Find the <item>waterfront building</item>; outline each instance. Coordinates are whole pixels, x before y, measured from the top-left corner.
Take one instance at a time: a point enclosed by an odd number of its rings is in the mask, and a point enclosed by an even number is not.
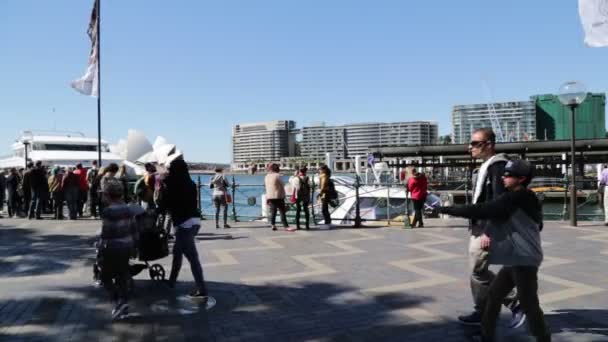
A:
[[[531,97],[535,104],[537,125],[536,131],[539,140],[563,140],[570,139],[571,128],[570,121],[571,121],[570,108],[561,104],[557,95],[549,94],[544,95],[537,95]],[[605,111],[606,97],[605,93],[589,93],[584,102],[577,107],[575,119],[575,137],[578,139],[587,139],[604,138],[606,133],[605,128]]]
[[[277,161],[284,157],[288,157],[295,154],[295,135],[297,131],[295,128],[295,121],[287,120],[278,120],[274,121],[239,124],[233,126],[232,139],[232,158],[233,168],[240,169],[249,165],[260,164],[272,161]]]
[[[317,159],[325,158],[326,153],[332,153],[338,159],[348,159],[358,156],[368,156],[370,146],[396,146],[419,145],[429,145],[436,144],[438,139],[438,126],[436,122],[428,121],[417,121],[413,122],[371,123],[362,123],[337,126],[327,126],[323,123],[301,128],[302,139],[300,146],[301,157]]]
[[[516,101],[512,102],[503,102],[487,104],[457,105],[453,107],[452,114],[453,140],[453,144],[464,144],[468,142],[472,133],[475,129],[486,127],[492,127],[491,116],[493,106],[496,118],[501,127],[505,141],[509,142],[518,141],[536,140],[536,120],[535,105],[534,101]]]

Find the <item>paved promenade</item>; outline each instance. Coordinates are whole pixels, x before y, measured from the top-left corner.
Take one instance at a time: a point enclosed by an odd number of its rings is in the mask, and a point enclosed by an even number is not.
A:
[[[95,252],[92,243],[100,222],[89,220],[75,221],[36,221],[0,219],[0,341],[403,341],[469,341],[473,331],[456,323],[456,316],[471,310],[471,297],[468,283],[466,250],[468,234],[463,220],[428,220],[424,229],[409,230],[396,227],[299,231],[295,233],[271,230],[259,223],[237,223],[233,229],[217,230],[206,220],[197,239],[210,292],[218,301],[217,307],[207,312],[185,297],[193,284],[188,264],[184,263],[177,290],[170,291],[154,283],[144,271],[136,277],[131,317],[114,324],[110,323],[111,306],[103,289],[93,286],[91,266]],[[578,228],[569,228],[565,222],[548,222],[543,233],[546,258],[540,274],[541,301],[556,341],[608,341],[608,228],[602,224],[584,223]],[[504,311],[498,332],[507,335],[503,341],[527,341],[524,329],[509,331],[505,327],[509,316]],[[170,257],[159,261],[169,271]]]

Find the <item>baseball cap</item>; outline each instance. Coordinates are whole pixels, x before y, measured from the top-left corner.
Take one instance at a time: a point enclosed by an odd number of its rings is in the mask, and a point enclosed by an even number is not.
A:
[[[533,178],[533,169],[531,163],[525,160],[509,160],[505,166],[504,172],[504,176],[523,177]]]

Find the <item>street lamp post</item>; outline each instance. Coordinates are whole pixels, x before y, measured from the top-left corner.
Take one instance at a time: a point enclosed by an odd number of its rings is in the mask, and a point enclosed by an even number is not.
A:
[[[576,139],[575,134],[575,112],[577,107],[585,100],[587,93],[585,86],[582,83],[574,81],[570,81],[563,84],[560,88],[558,97],[561,103],[570,108],[571,126],[571,135],[570,139],[571,147],[571,168],[572,176],[570,202],[570,222],[571,226],[577,226],[577,203],[576,180],[576,164],[575,160],[576,156],[576,148],[575,143]]]

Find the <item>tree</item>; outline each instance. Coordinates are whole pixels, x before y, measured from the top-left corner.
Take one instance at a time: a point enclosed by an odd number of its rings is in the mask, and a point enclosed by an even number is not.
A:
[[[451,135],[444,135],[439,137],[439,144],[445,145],[450,144],[452,144],[452,139]]]

